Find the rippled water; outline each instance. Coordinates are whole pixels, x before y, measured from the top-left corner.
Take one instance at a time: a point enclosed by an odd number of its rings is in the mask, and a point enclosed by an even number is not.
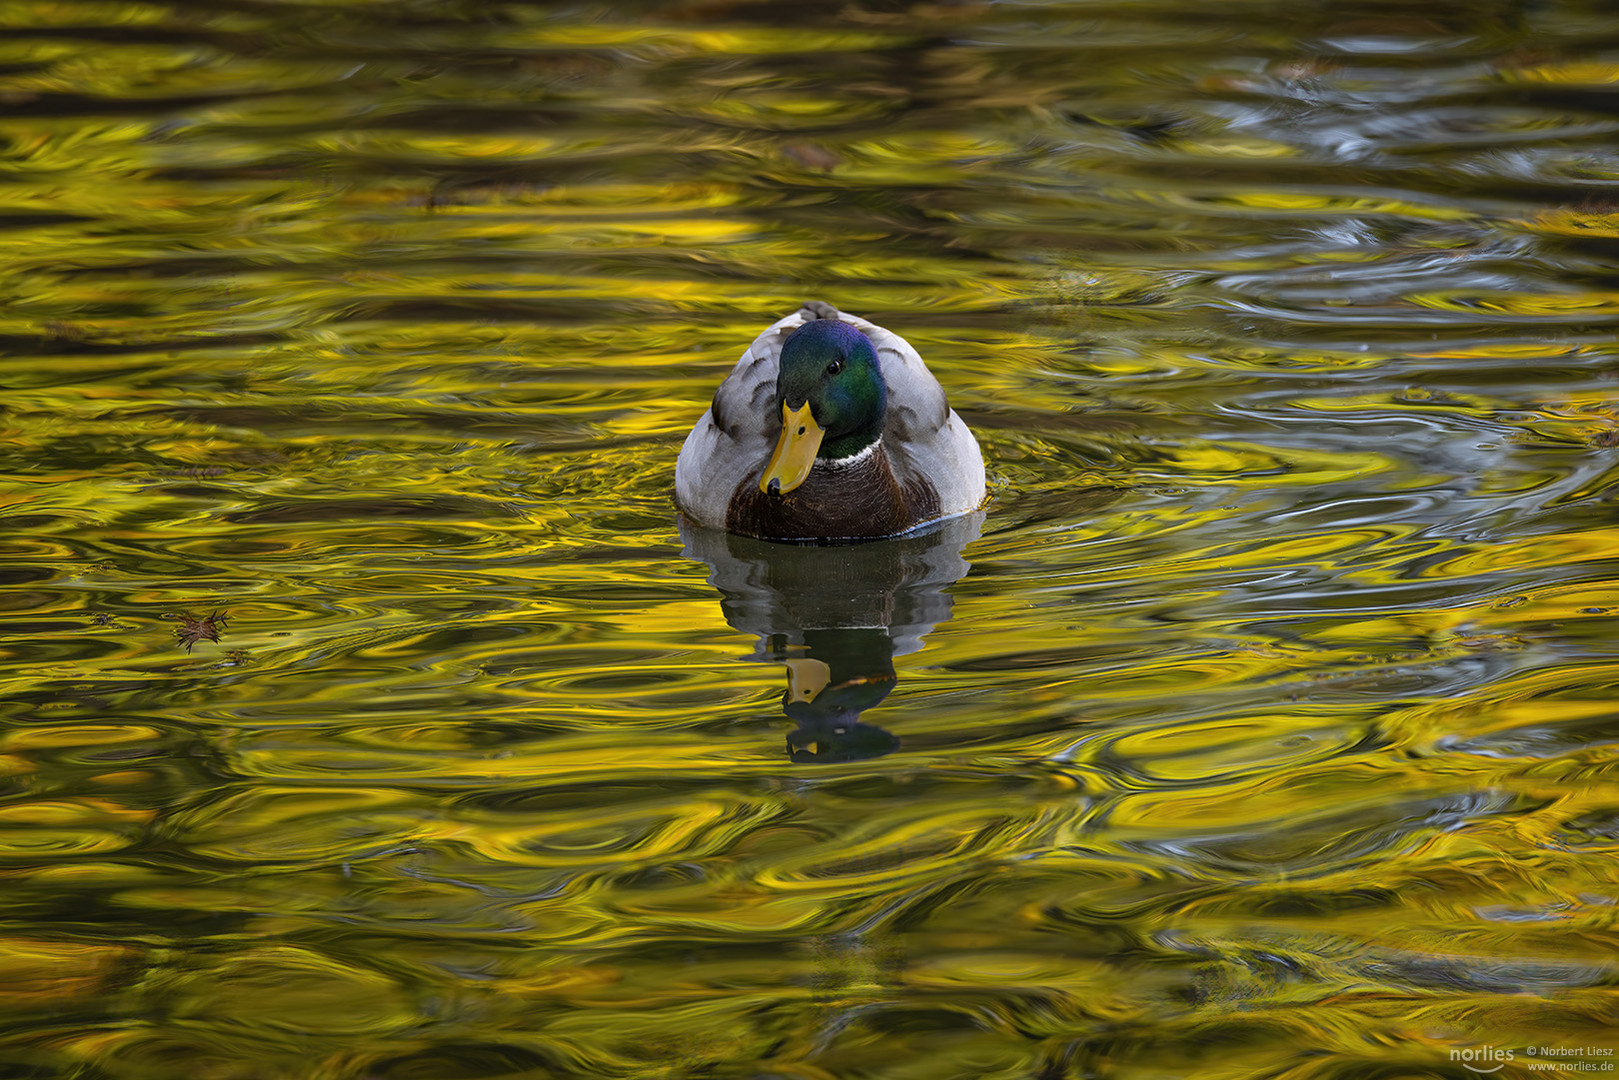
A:
[[[1569,1049],[1560,1075],[1609,1071],[1616,1037],[1619,450],[1619,21],[1594,2],[767,5],[763,4],[9,3],[0,8],[0,609],[0,1077],[412,1080],[512,1077],[949,1078],[1474,1076],[1463,1052],[1525,1077],[1545,1047]],[[675,452],[719,380],[759,330],[806,299],[825,299],[908,337],[984,444],[993,494],[983,515],[897,543],[816,552],[682,529],[670,499]]]

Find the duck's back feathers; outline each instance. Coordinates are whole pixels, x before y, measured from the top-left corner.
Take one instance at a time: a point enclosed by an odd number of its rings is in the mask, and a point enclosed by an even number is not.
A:
[[[676,503],[698,524],[725,530],[739,484],[755,487],[781,431],[781,419],[774,405],[782,344],[806,321],[835,318],[865,333],[876,349],[887,388],[887,410],[879,450],[886,455],[894,481],[902,491],[926,491],[933,495],[914,504],[923,516],[879,536],[975,510],[985,497],[985,478],[980,449],[970,431],[949,406],[944,391],[915,350],[901,336],[821,302],[811,302],[767,328],[743,354],[684,443],[677,462],[675,482]],[[748,527],[734,530],[772,536]]]

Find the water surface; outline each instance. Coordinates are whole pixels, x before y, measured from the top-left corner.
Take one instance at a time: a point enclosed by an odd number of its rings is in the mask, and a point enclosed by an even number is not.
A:
[[[1616,636],[1619,27],[1600,3],[1242,3],[485,5],[429,0],[407,4],[13,3],[0,11],[0,611],[0,1058],[9,1077],[396,1080],[515,1077],[826,1078],[1470,1077],[1462,1052],[1513,1052],[1499,1076],[1531,1076],[1529,1048],[1574,1048],[1561,1074],[1601,1072],[1615,1043]],[[670,499],[675,452],[719,380],[758,331],[808,298],[826,300],[908,337],[984,444],[993,493],[983,515],[897,543],[808,553],[683,529]]]

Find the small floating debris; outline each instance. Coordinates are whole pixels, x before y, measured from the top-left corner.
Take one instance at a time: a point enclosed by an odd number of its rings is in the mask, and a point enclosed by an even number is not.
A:
[[[218,643],[220,639],[220,632],[229,624],[228,612],[224,610],[217,610],[205,616],[198,616],[188,611],[170,615],[181,623],[175,630],[177,642],[185,647],[188,655],[197,643],[206,640]]]

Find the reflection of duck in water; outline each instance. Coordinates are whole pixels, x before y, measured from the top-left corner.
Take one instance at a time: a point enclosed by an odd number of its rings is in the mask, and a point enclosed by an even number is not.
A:
[[[676,498],[682,510],[697,524],[745,535],[784,540],[856,540],[894,536],[930,522],[976,510],[985,495],[985,473],[978,445],[915,350],[900,336],[822,302],[812,302],[766,329],[742,356],[683,445],[676,467]]]
[[[898,680],[892,662],[894,642],[883,628],[804,630],[802,646],[783,648],[780,658],[788,670],[788,688],[783,697],[783,710],[799,727],[787,736],[788,756],[799,763],[855,760],[881,756],[898,747],[898,739],[881,728],[858,722],[860,714],[885,699]]]
[[[709,564],[727,622],[758,639],[750,659],[786,664],[788,679],[782,709],[798,726],[787,738],[789,756],[797,762],[846,761],[880,756],[898,747],[898,739],[880,728],[859,722],[860,715],[886,698],[897,682],[893,658],[920,649],[925,635],[950,615],[952,601],[946,589],[969,571],[961,551],[977,536],[983,515],[972,513],[919,533],[871,544],[820,547],[774,544],[681,523],[686,555]]]

